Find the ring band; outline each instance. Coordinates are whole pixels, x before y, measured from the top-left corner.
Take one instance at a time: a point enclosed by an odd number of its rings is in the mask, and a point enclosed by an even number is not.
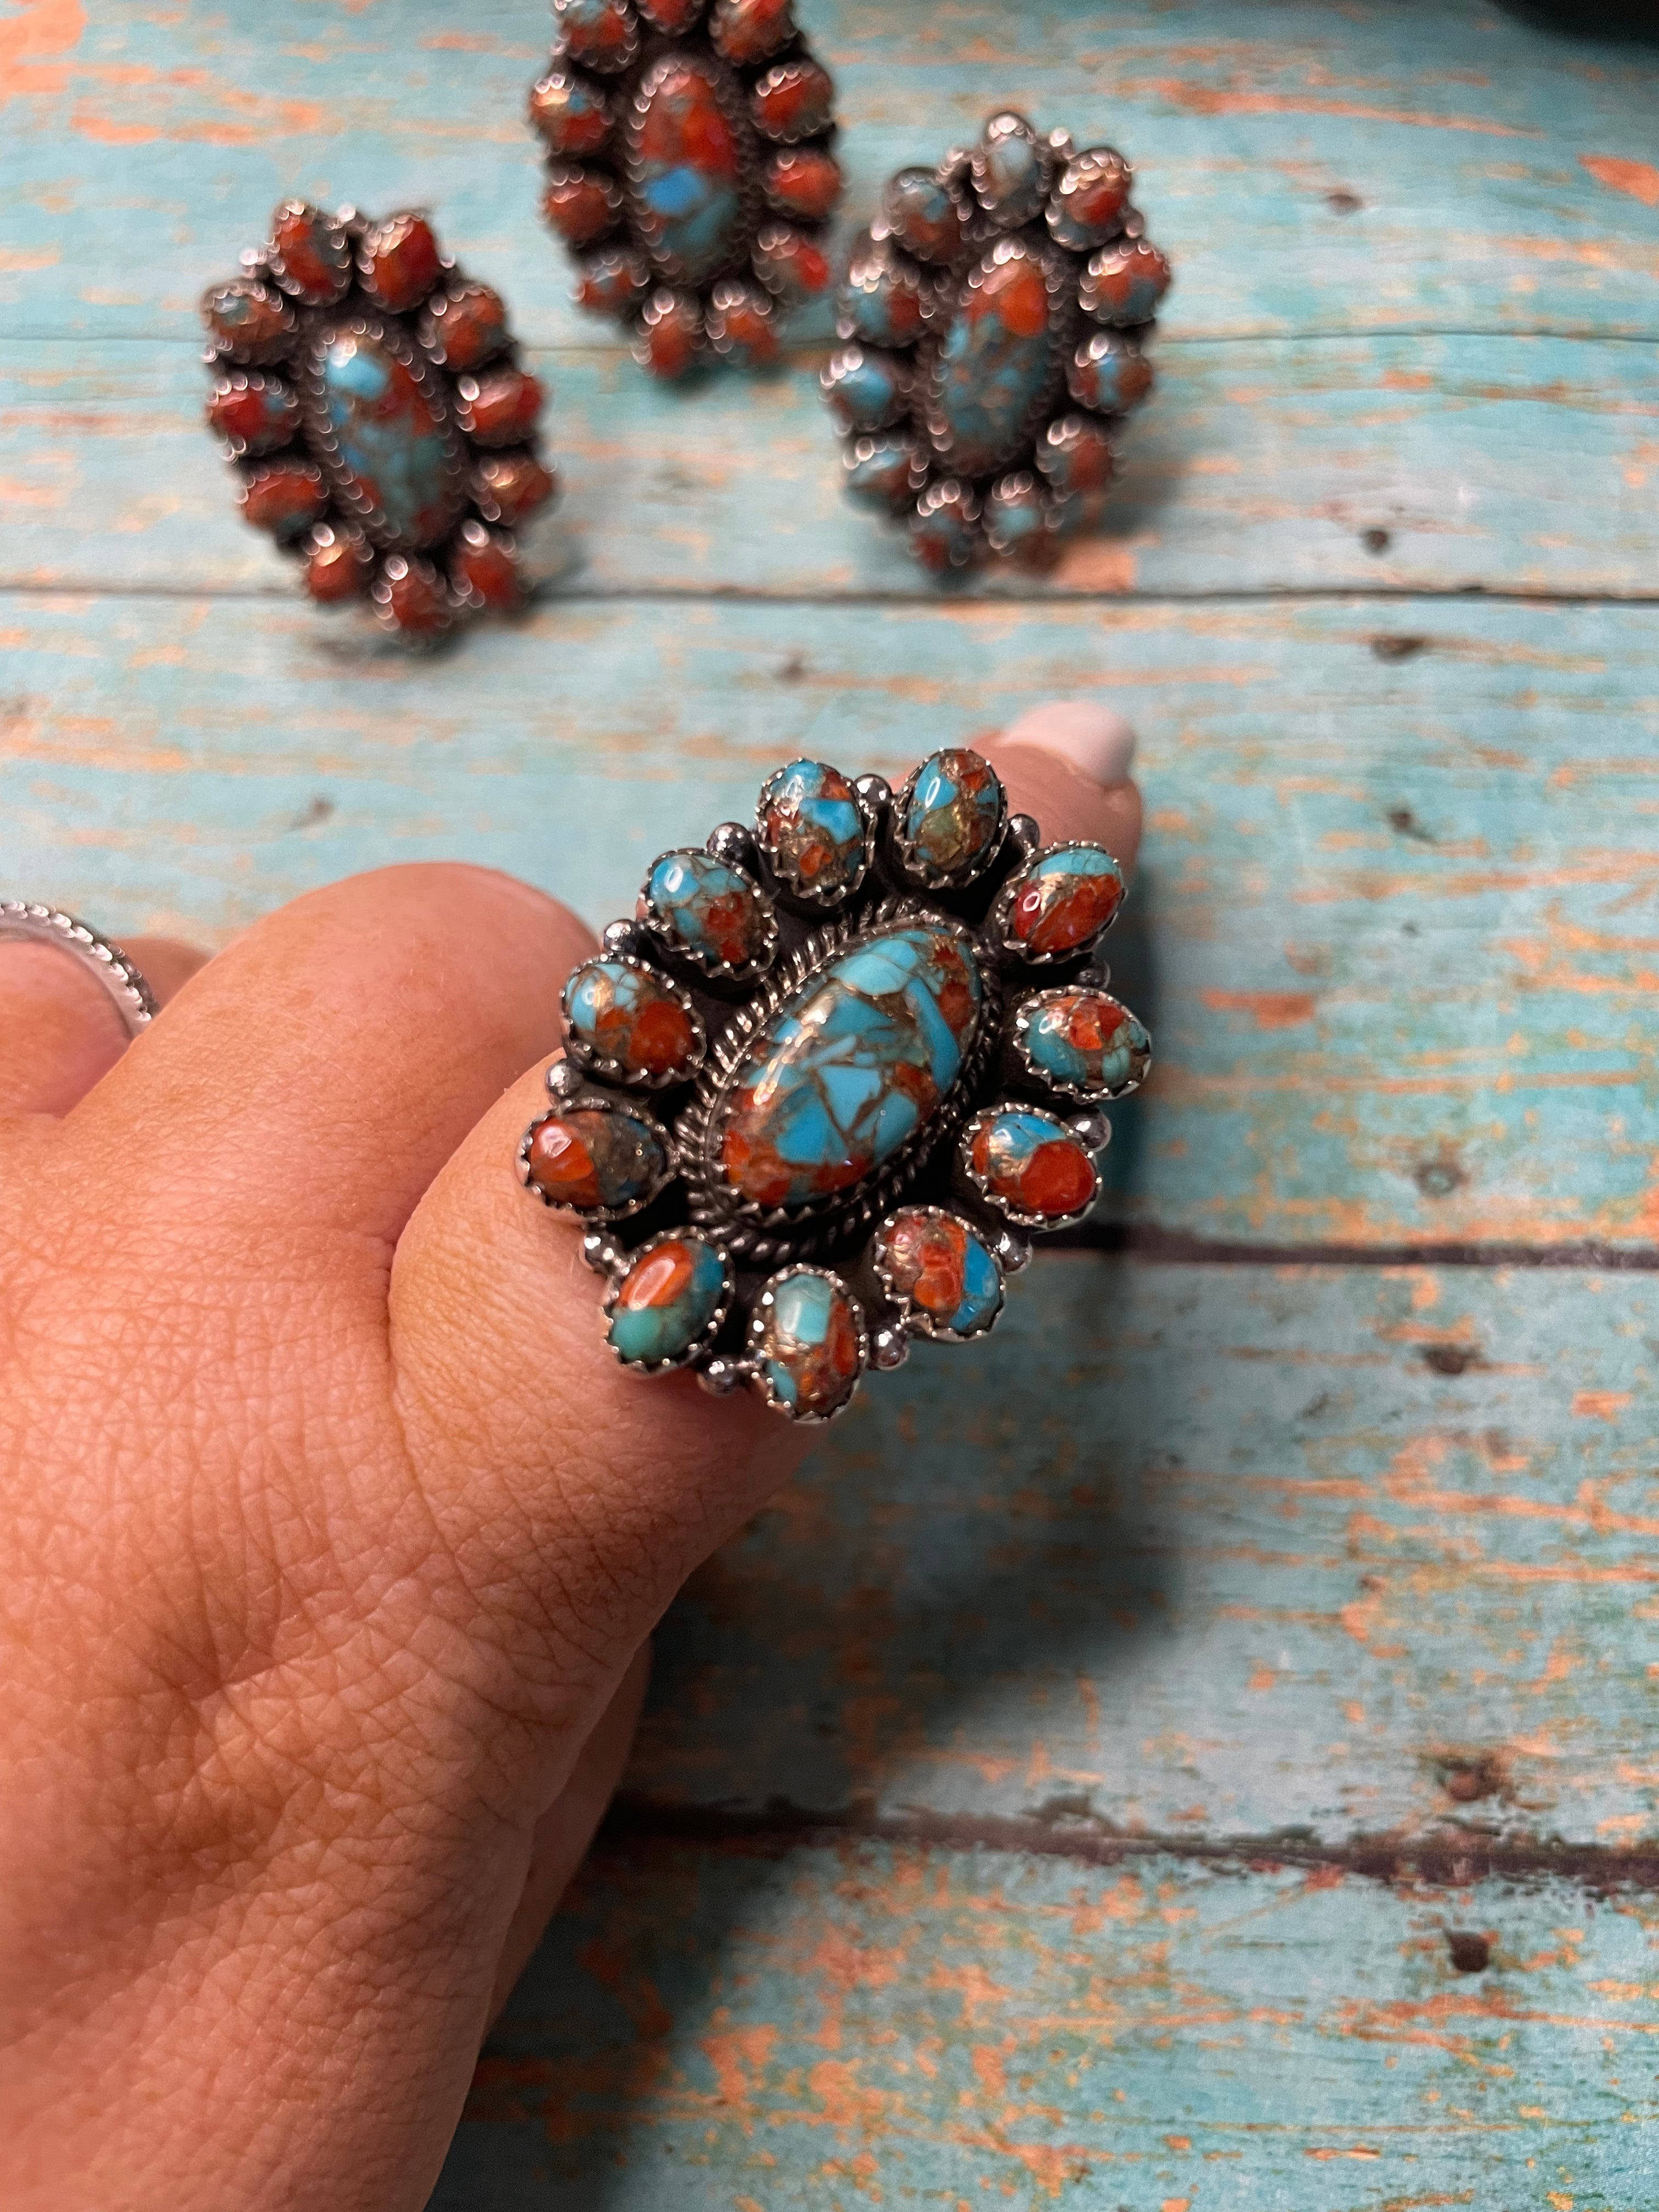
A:
[[[118,947],[69,914],[41,904],[14,900],[0,900],[0,941],[20,941],[52,945],[74,955],[95,975],[118,1012],[129,1039],[134,1038],[152,1022],[158,1009],[153,992],[141,972]]]

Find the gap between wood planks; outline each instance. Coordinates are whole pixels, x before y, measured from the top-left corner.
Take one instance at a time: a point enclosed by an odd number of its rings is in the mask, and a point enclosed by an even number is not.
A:
[[[676,1803],[623,1791],[615,1798],[596,1839],[599,1845],[653,1839],[734,1845],[780,1858],[793,1849],[846,1840],[1061,1859],[1098,1869],[1152,1857],[1171,1857],[1241,1871],[1285,1866],[1392,1884],[1406,1879],[1440,1888],[1462,1888],[1486,1880],[1571,1881],[1589,1893],[1659,1892],[1659,1844],[1625,1849],[1519,1838],[1445,1826],[1426,1836],[1361,1835],[1344,1844],[1324,1844],[1297,1827],[1256,1836],[1206,1838],[1186,1834],[1126,1832],[1096,1818],[1077,1816],[1063,1807],[1022,1817],[945,1814],[922,1811],[886,1815],[856,1805],[843,1811],[817,1810],[776,1799],[759,1812]]]
[[[1088,1224],[1045,1237],[1042,1250],[1084,1250],[1131,1256],[1156,1265],[1204,1264],[1234,1267],[1522,1268],[1552,1268],[1588,1272],[1659,1272],[1659,1247],[1580,1243],[1546,1245],[1465,1243],[1450,1240],[1370,1244],[1334,1243],[1299,1245],[1212,1240],[1155,1224],[1109,1223]]]
[[[936,608],[947,613],[968,606],[1042,610],[1058,605],[1255,605],[1288,601],[1351,604],[1410,602],[1648,609],[1659,607],[1659,592],[1636,593],[1490,587],[1477,583],[1437,587],[1418,584],[1314,586],[1294,584],[1256,589],[1234,587],[1194,590],[1097,590],[1037,584],[1026,590],[990,592],[937,587],[764,591],[750,586],[609,586],[549,583],[532,588],[530,609],[591,604],[627,605],[750,604],[767,606]],[[105,585],[14,580],[0,583],[0,596],[90,602],[107,599],[292,604],[296,594],[290,586],[178,586],[129,580]]]

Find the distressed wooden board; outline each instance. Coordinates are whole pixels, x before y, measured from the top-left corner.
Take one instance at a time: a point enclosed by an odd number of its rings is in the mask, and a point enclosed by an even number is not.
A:
[[[859,2208],[1074,2207],[1093,2212],[1391,2212],[1437,2205],[1496,2212],[1644,2212],[1654,2202],[1659,1914],[1652,1901],[1594,1901],[1565,1883],[1445,1891],[1345,1881],[1337,1869],[1220,1869],[1158,1856],[1115,1868],[861,1843],[764,1857],[748,1850],[636,1840],[602,1850],[517,1992],[481,2063],[470,2108],[431,2205],[441,2212],[859,2212]],[[1485,1972],[1453,1968],[1449,1930],[1492,1939]]]
[[[1659,828],[1650,722],[1659,692],[1659,611],[1439,602],[894,607],[549,603],[526,623],[427,664],[290,602],[37,596],[0,599],[6,671],[0,774],[9,878],[125,930],[162,925],[216,939],[307,885],[399,859],[466,856],[559,888],[595,922],[626,908],[653,854],[750,806],[764,771],[792,751],[889,769],[1005,719],[1045,692],[1091,693],[1127,710],[1141,729],[1152,826],[1141,881],[1109,949],[1157,1036],[1158,1070],[1139,1110],[1124,1109],[1118,1206],[1130,1216],[1216,1238],[1391,1245],[1407,1239],[1651,1244],[1659,1218],[1653,1022]]]
[[[1547,1271],[1318,1269],[1152,1266],[1076,1252],[1045,1260],[1015,1282],[996,1336],[969,1361],[949,1347],[919,1348],[901,1376],[876,1378],[792,1488],[702,1571],[659,1632],[653,1698],[628,1787],[659,1803],[1083,1824],[1107,1833],[1237,1839],[1243,1850],[1288,1831],[1328,1847],[1460,1828],[1618,1849],[1659,1839],[1659,1277]]]
[[[1402,0],[1231,7],[1158,0],[1045,0],[1012,10],[1000,0],[804,0],[804,20],[840,78],[850,212],[862,219],[886,173],[971,134],[993,101],[1027,104],[1041,121],[1119,140],[1138,165],[1146,209],[1182,265],[1170,328],[1206,334],[1418,327],[1659,332],[1659,183],[1651,127],[1659,72],[1651,52],[1547,35],[1495,5]],[[164,9],[84,9],[82,0],[13,0],[0,36],[4,161],[0,171],[0,304],[15,331],[189,335],[197,294],[256,234],[275,199],[295,189],[372,207],[429,202],[454,246],[509,291],[525,332],[546,343],[577,330],[562,263],[536,225],[536,150],[521,118],[526,87],[545,59],[550,27],[544,0],[478,0],[460,16],[435,16],[425,0],[337,0],[281,15],[198,1]]]
[[[1292,589],[1462,589],[1654,596],[1659,568],[1659,401],[1650,346],[1621,342],[1477,337],[1172,343],[1161,347],[1159,390],[1126,436],[1124,471],[1103,531],[1077,543],[1047,580],[998,564],[974,586],[988,592],[1137,591],[1169,595]],[[934,599],[939,588],[910,558],[901,534],[844,499],[839,453],[817,385],[820,353],[796,356],[788,374],[751,385],[724,379],[697,398],[646,386],[617,354],[574,350],[531,356],[554,394],[546,422],[567,495],[532,545],[540,573],[576,592],[659,590],[822,596],[852,591]],[[164,586],[175,591],[292,592],[295,568],[234,512],[231,481],[200,421],[204,385],[197,348],[182,343],[112,343],[97,353],[72,340],[0,345],[0,427],[9,526],[0,538],[0,586]]]

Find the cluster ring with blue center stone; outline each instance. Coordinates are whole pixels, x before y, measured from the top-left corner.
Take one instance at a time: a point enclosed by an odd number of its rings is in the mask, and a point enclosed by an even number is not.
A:
[[[632,921],[613,923],[563,988],[566,1053],[549,1070],[550,1103],[520,1143],[518,1175],[532,1195],[585,1226],[584,1256],[606,1279],[600,1322],[617,1360],[642,1377],[690,1368],[717,1391],[744,1384],[792,1420],[827,1421],[849,1404],[866,1370],[898,1365],[915,1340],[956,1345],[985,1335],[1004,1310],[1006,1279],[1025,1263],[1030,1237],[1082,1221],[1099,1198],[1107,1103],[1139,1087],[1151,1063],[1146,1028],[1110,993],[1095,950],[1125,896],[1121,866],[1101,845],[1043,842],[1038,823],[1011,811],[996,771],[969,748],[931,754],[899,787],[807,758],[787,762],[763,782],[752,826],[731,823],[653,861]]]

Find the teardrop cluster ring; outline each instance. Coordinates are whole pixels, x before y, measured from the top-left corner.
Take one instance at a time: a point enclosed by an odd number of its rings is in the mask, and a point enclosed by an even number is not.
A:
[[[744,1383],[791,1419],[822,1422],[848,1404],[866,1367],[897,1367],[915,1337],[956,1344],[984,1335],[1003,1310],[1005,1277],[1026,1264],[1030,1237],[1081,1222],[1099,1196],[1108,1102],[1139,1087],[1151,1062],[1146,1030],[1112,994],[1094,950],[1125,896],[1122,868],[1103,846],[1045,842],[1035,820],[1011,811],[995,769],[973,750],[951,748],[921,761],[900,788],[805,758],[787,763],[762,786],[752,825],[721,823],[702,847],[665,852],[650,867],[633,921],[614,922],[563,987],[566,1054],[549,1068],[550,1108],[522,1137],[517,1170],[527,1191],[585,1224],[585,1258],[605,1279],[602,1323],[616,1358],[642,1376],[692,1367],[715,1392]]]

